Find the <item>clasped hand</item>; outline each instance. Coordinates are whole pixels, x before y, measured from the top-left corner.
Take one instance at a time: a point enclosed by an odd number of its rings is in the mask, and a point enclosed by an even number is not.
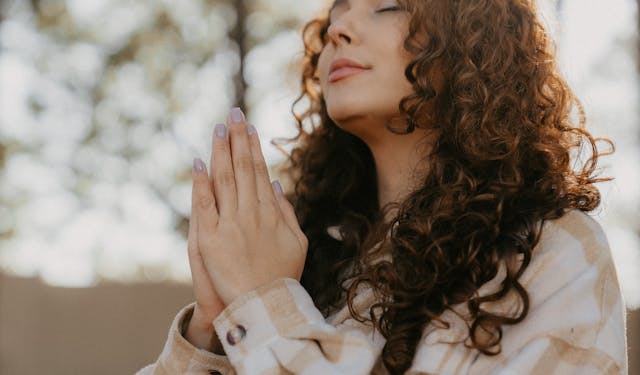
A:
[[[216,124],[213,140],[210,175],[201,159],[195,159],[193,169],[192,214],[189,233],[189,255],[196,298],[200,305],[228,304],[241,295],[273,280],[285,277],[300,280],[308,248],[308,242],[298,223],[293,207],[284,196],[279,183],[271,184],[266,163],[262,153],[259,139],[254,127],[247,124],[244,114],[237,108],[233,108],[226,124]],[[206,287],[205,271],[213,289]]]

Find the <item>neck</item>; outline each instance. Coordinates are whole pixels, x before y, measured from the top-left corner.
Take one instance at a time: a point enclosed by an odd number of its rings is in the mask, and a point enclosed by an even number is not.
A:
[[[411,193],[419,188],[428,171],[428,165],[425,161],[426,156],[430,149],[430,144],[427,137],[427,132],[423,129],[416,129],[413,133],[404,135],[397,135],[388,132],[376,142],[372,141],[366,141],[374,157],[377,176],[378,195],[379,209],[390,203],[400,203]],[[387,221],[393,218],[398,211],[395,206],[384,216]]]

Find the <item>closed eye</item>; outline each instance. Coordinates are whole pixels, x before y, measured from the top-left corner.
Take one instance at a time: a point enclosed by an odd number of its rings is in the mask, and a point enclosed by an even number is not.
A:
[[[401,10],[401,7],[397,6],[393,6],[395,7],[390,7],[377,10],[376,12],[379,13],[390,11],[397,11]]]

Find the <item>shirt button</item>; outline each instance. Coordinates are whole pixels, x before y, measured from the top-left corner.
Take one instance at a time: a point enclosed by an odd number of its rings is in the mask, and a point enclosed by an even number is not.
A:
[[[227,332],[227,340],[229,344],[234,345],[235,345],[241,341],[246,335],[246,330],[242,325],[238,325],[233,329]]]

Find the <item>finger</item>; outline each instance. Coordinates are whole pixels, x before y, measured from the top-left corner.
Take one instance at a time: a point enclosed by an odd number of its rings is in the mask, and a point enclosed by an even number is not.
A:
[[[197,220],[195,204],[196,200],[194,199],[195,195],[195,184],[192,184],[191,214],[189,219],[188,240],[188,251],[190,263],[191,265],[191,258],[197,256],[198,249],[197,242]]]
[[[194,296],[198,305],[206,311],[211,311],[219,306],[217,304],[218,299],[217,294],[210,279],[201,254],[199,249],[197,236],[198,230],[198,222],[196,213],[195,200],[192,200],[191,216],[189,222],[188,245],[188,257],[193,287]]]
[[[198,284],[200,282],[208,282],[208,275],[204,281],[203,279],[203,275],[207,275],[207,272],[202,261],[202,255],[200,254],[200,250],[198,246],[198,219],[196,203],[197,199],[191,199],[191,216],[189,219],[189,234],[187,238],[187,243],[189,254],[189,266],[191,269],[191,277],[194,284]],[[196,184],[193,184],[193,190],[192,195],[196,197],[196,189],[195,191]]]
[[[296,216],[294,207],[288,200],[284,194],[282,187],[278,180],[272,183],[274,193],[276,195],[280,210],[284,218],[285,222],[294,233],[302,245],[305,246],[306,251],[308,246],[308,241],[304,233],[300,227],[297,216]]]
[[[211,178],[213,181],[213,190],[220,215],[225,216],[231,214],[236,210],[237,199],[236,182],[232,164],[231,155],[229,144],[228,127],[224,124],[217,124],[215,128],[213,140],[211,166]]]
[[[204,283],[210,283],[201,255],[199,251],[197,236],[198,224],[196,210],[196,199],[192,199],[191,210],[191,215],[189,220],[188,241],[188,256],[192,279],[194,286],[199,285],[208,285]],[[192,192],[192,196],[195,197],[195,184],[193,184]]]
[[[257,195],[259,201],[264,202],[271,202],[276,203],[276,198],[270,180],[268,168],[262,152],[259,136],[254,126],[250,124],[248,126],[249,139],[255,174]]]
[[[202,238],[201,233],[209,232],[216,227],[219,218],[219,214],[216,205],[216,198],[211,190],[206,168],[203,162],[199,159],[194,159],[193,176],[192,199],[192,218],[195,214],[195,219],[198,223],[197,234],[196,238]],[[198,248],[200,248],[200,242],[198,242]],[[190,232],[194,229],[190,228]]]
[[[232,160],[236,184],[238,204],[238,209],[249,208],[254,208],[258,201],[255,176],[251,151],[249,141],[248,131],[245,117],[240,108],[235,107],[231,111],[228,117],[227,122],[229,128]]]

